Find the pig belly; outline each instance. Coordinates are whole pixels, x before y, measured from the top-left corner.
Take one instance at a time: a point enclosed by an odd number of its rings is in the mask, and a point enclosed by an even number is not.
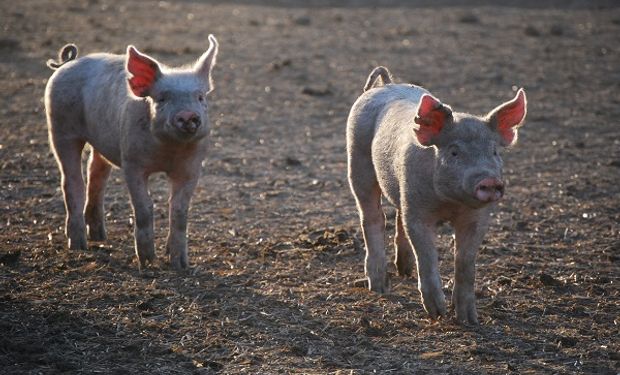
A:
[[[121,157],[120,142],[113,144],[108,143],[110,142],[98,142],[98,138],[94,137],[90,137],[86,139],[89,145],[90,144],[92,148],[102,155],[105,159],[113,165],[117,167],[121,167]]]

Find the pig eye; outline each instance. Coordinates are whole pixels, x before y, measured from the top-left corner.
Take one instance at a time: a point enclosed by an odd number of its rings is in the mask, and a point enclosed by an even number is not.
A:
[[[198,94],[198,101],[202,103],[205,101],[205,96],[202,94]]]
[[[457,157],[459,152],[459,148],[458,146],[453,144],[454,145],[450,145],[449,148],[450,155],[453,157]]]
[[[161,93],[163,94],[158,95],[155,99],[156,102],[160,104],[164,103],[167,99],[167,95],[165,93]]]

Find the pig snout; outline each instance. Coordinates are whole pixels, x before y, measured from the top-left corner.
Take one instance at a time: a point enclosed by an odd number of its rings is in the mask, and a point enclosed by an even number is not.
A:
[[[474,193],[475,197],[480,201],[486,203],[493,202],[501,199],[504,193],[504,183],[500,180],[496,178],[485,178],[478,183],[475,188]]]
[[[179,130],[185,133],[189,134],[193,134],[197,131],[201,124],[201,120],[199,115],[194,112],[190,111],[180,111],[174,116],[173,123]]]

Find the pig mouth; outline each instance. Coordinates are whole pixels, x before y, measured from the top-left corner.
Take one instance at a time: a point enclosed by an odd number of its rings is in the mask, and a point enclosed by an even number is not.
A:
[[[479,182],[476,186],[474,190],[474,196],[477,201],[484,204],[498,201],[503,197],[504,193],[504,183],[500,180],[496,178],[485,178]]]
[[[201,131],[201,127],[188,125],[186,126],[176,126],[172,123],[168,123],[169,133],[168,137],[173,139],[179,142],[187,143],[199,140],[205,137]]]

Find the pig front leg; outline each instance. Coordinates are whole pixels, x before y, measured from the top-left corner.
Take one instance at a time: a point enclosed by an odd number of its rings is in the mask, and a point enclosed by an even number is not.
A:
[[[452,302],[455,309],[457,322],[461,323],[476,325],[478,322],[476,306],[475,287],[475,264],[478,250],[482,243],[485,234],[488,228],[488,215],[482,218],[464,218],[454,223],[456,248],[455,255],[455,266],[454,288],[452,296]]]
[[[135,222],[134,227],[135,250],[140,264],[140,271],[146,266],[147,262],[152,263],[155,259],[154,239],[153,228],[153,207],[152,200],[148,191],[148,175],[142,170],[138,168],[126,167],[124,170],[125,177],[130,195],[133,209]]]
[[[178,270],[184,269],[189,266],[188,257],[187,234],[187,230],[188,212],[191,198],[199,178],[199,173],[194,174],[196,175],[181,177],[170,175],[171,189],[169,204],[169,232],[166,244],[166,248],[169,255],[171,265]]]
[[[418,288],[421,294],[423,306],[431,318],[435,319],[446,314],[446,306],[445,297],[442,288],[442,283],[438,267],[438,256],[434,240],[436,235],[434,223],[423,222],[411,213],[406,213],[403,219],[404,229],[408,237],[412,243],[417,264],[418,280]]]

